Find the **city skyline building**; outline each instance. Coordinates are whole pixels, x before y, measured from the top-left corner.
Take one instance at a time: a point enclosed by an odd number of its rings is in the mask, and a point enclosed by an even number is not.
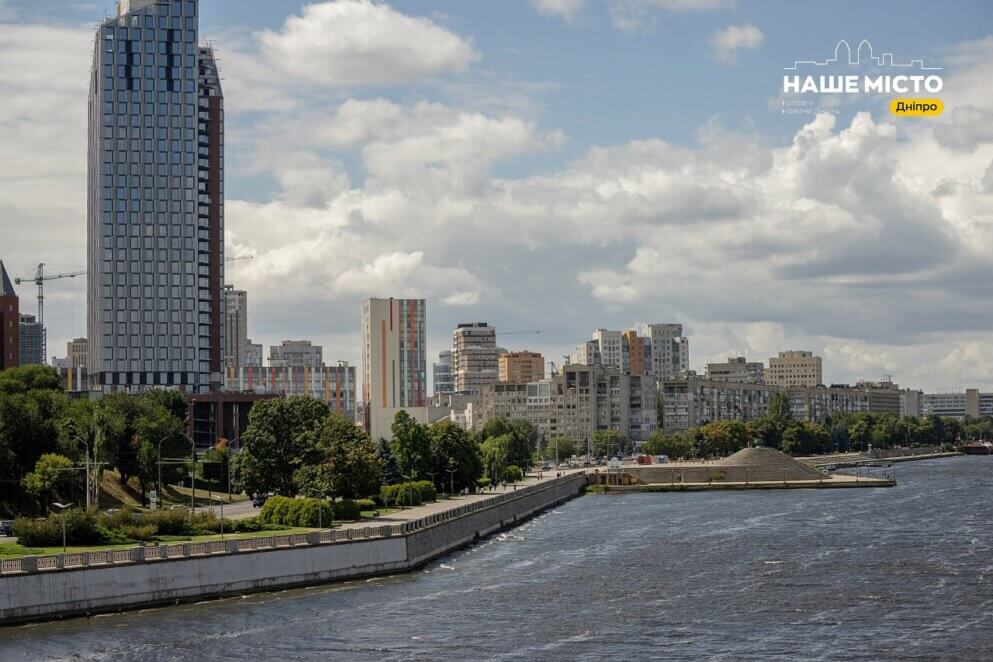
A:
[[[86,338],[77,338],[67,342],[67,353],[66,355],[69,367],[78,369],[87,367],[88,363],[88,342]]]
[[[19,321],[19,365],[43,365],[47,363],[43,353],[44,328],[35,315],[21,313]]]
[[[307,367],[312,368],[319,368],[324,365],[323,356],[323,346],[315,345],[309,340],[285,340],[279,345],[272,345],[269,349],[269,367],[276,368],[286,368],[290,367],[299,368]]]
[[[768,368],[765,372],[765,382],[770,385],[788,387],[794,386],[801,387],[814,387],[823,384],[822,359],[809,351],[795,350],[786,350],[779,352],[777,357],[770,357]]]
[[[499,382],[499,359],[500,351],[496,343],[496,329],[485,322],[461,323],[452,332],[452,369],[455,392],[471,395],[478,395],[483,387]]]
[[[18,366],[20,359],[20,321],[19,300],[10,278],[2,261],[0,261],[0,371]]]
[[[235,289],[233,285],[225,284],[224,289],[224,331],[223,335],[225,340],[225,367],[229,369],[241,367],[261,367],[263,356],[263,346],[252,342],[248,334],[248,291]]]
[[[424,408],[428,405],[426,363],[426,303],[424,299],[371,298],[362,303],[361,313],[362,359],[362,402],[364,410],[362,420],[368,432],[376,439],[386,435],[393,414],[401,408]]]
[[[730,357],[723,363],[708,363],[706,367],[706,378],[710,380],[743,383],[764,384],[764,364],[760,362],[750,362],[743,356]]]
[[[432,365],[433,385],[433,392],[434,396],[449,394],[454,392],[454,382],[452,370],[452,351],[449,349],[439,352],[438,361]]]
[[[89,377],[91,390],[139,392],[154,387],[174,387],[195,395],[220,388],[224,365],[223,306],[222,290],[224,278],[223,97],[213,49],[199,45],[199,0],[121,0],[116,16],[104,20],[96,30],[89,88],[87,227],[87,337],[89,341]]]
[[[545,379],[545,362],[542,354],[529,351],[502,352],[498,358],[498,381],[520,383],[536,382]]]
[[[645,335],[650,339],[651,349],[651,373],[659,380],[675,378],[689,369],[689,339],[683,336],[683,325],[679,323],[656,323],[647,325]]]

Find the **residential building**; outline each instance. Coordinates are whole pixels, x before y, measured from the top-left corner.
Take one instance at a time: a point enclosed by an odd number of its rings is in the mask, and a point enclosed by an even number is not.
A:
[[[536,382],[545,378],[545,364],[543,355],[537,352],[523,351],[501,353],[498,359],[499,381],[519,383]]]
[[[642,337],[634,330],[629,330],[622,333],[623,350],[625,355],[624,364],[627,372],[633,375],[642,375],[649,374],[651,367],[651,351],[650,338]]]
[[[706,369],[707,380],[743,383],[764,384],[764,365],[760,362],[748,362],[745,357],[729,357],[725,363],[708,363]]]
[[[20,358],[20,321],[19,300],[5,267],[0,260],[0,371],[18,366]]]
[[[942,389],[935,393],[927,393],[923,394],[921,410],[923,415],[932,416],[950,417],[962,420],[982,417],[993,416],[993,393],[982,393],[977,389],[969,388],[967,389]]]
[[[362,333],[362,400],[365,411],[362,417],[367,430],[374,439],[387,438],[392,417],[400,409],[427,408],[426,345],[425,339],[426,303],[423,299],[391,299],[369,299],[363,303],[361,323]],[[416,413],[426,421],[434,415],[429,411]]]
[[[508,420],[525,420],[531,423],[534,428],[542,438],[547,439],[550,431],[549,425],[551,408],[551,381],[543,379],[531,382],[501,382],[483,387],[478,403],[474,410],[476,414],[473,419],[474,429],[479,430],[489,421],[496,418],[502,418]]]
[[[599,430],[617,430],[636,443],[646,440],[657,426],[657,392],[655,379],[649,376],[627,374],[613,367],[595,365],[569,364],[552,376],[550,402],[549,436],[569,436],[581,444],[588,443],[593,433]]]
[[[319,368],[323,366],[323,348],[319,345],[314,345],[308,340],[286,340],[280,345],[270,346],[269,366],[275,368],[285,368],[289,367],[300,368],[304,367]]]
[[[115,16],[104,20],[96,31],[89,91],[87,233],[89,375],[91,388],[98,391],[139,391],[163,385],[197,395],[220,387],[224,365],[223,313],[224,143],[223,97],[213,49],[198,46],[198,0],[121,0]]]
[[[19,336],[20,340],[19,347],[19,365],[45,365],[45,359],[43,355],[44,335],[44,326],[38,322],[35,315],[21,314],[19,324]]]
[[[904,389],[900,391],[900,413],[901,417],[919,417],[923,415],[923,393],[921,390],[909,389]]]
[[[901,392],[898,385],[889,380],[879,381],[860,380],[856,385],[857,388],[866,392],[868,396],[869,408],[870,413],[890,413],[899,415],[901,411]]]
[[[689,369],[689,339],[683,336],[683,326],[679,323],[655,323],[647,326],[645,335],[650,339],[651,347],[651,373],[659,380],[674,378]]]
[[[600,362],[603,366],[615,368],[623,372],[627,372],[627,357],[624,350],[623,332],[604,329],[596,329],[593,334],[592,339],[597,345],[599,352]]]
[[[284,396],[305,395],[326,403],[332,410],[344,413],[351,421],[356,419],[356,368],[343,361],[334,366],[289,365],[264,367],[248,366],[228,368],[225,373],[224,391],[232,393],[248,393]]]
[[[86,368],[88,364],[88,342],[86,338],[77,338],[67,342],[67,357],[68,365],[77,369]]]
[[[452,347],[452,369],[455,391],[472,395],[479,395],[483,386],[496,383],[499,376],[498,367],[500,351],[496,344],[496,329],[483,322],[459,324],[453,332]]]
[[[863,389],[842,387],[784,387],[752,383],[737,383],[708,379],[693,375],[686,375],[678,378],[664,381],[662,385],[662,428],[667,432],[676,432],[720,420],[754,420],[764,415],[774,394],[783,392],[790,400],[792,412],[797,419],[817,422],[832,414],[870,411],[870,394]]]
[[[580,344],[577,348],[577,352],[569,357],[569,363],[585,365],[591,366],[603,364],[598,341],[590,340]]]
[[[247,291],[234,289],[233,285],[224,285],[224,309],[225,369],[241,367],[261,367],[263,355],[262,345],[251,342],[248,333],[248,300]]]
[[[778,357],[769,358],[769,366],[765,374],[766,383],[773,386],[792,387],[815,387],[823,384],[822,367],[822,359],[809,351],[788,350],[779,352]]]
[[[454,384],[454,379],[452,371],[452,350],[444,350],[439,353],[439,361],[433,364],[433,392],[435,396],[452,393],[455,391]]]

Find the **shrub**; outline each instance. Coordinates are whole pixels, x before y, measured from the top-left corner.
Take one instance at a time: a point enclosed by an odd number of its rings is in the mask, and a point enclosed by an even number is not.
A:
[[[419,492],[422,502],[432,502],[437,500],[437,490],[434,484],[429,481],[419,481],[413,484],[413,488]]]
[[[418,481],[385,486],[381,488],[380,497],[385,504],[390,505],[416,506],[426,502],[435,501],[437,497],[437,490],[431,481]]]
[[[153,524],[145,524],[141,525],[124,525],[111,532],[116,532],[129,539],[139,541],[147,541],[151,540],[157,535],[158,531],[157,527]]]
[[[35,520],[22,518],[15,521],[14,534],[22,545],[32,547],[57,546],[62,544],[63,516],[65,520],[66,544],[93,544],[104,542],[104,535],[94,513],[76,509],[67,511],[63,514],[54,514],[45,519]]]
[[[335,519],[342,520],[358,520],[361,516],[360,508],[358,504],[355,500],[347,499],[343,499],[333,503],[334,513]]]
[[[187,513],[184,509],[169,509],[152,511],[143,515],[140,522],[141,525],[156,525],[158,534],[163,535],[182,535],[188,530]]]
[[[144,518],[130,505],[124,505],[123,507],[113,512],[104,512],[99,515],[99,524],[108,529],[114,529],[139,524],[139,520]]]
[[[288,512],[294,501],[294,499],[282,496],[272,496],[267,499],[260,512],[259,517],[260,521],[266,523],[276,523],[280,524],[284,523],[288,516]]]
[[[204,535],[212,533],[220,533],[221,527],[221,519],[213,512],[208,510],[204,511],[202,510],[188,516],[187,521],[187,527],[185,533],[192,535]]]
[[[368,498],[364,499],[359,499],[355,501],[360,511],[371,511],[375,510],[379,507],[375,499]]]
[[[519,466],[514,465],[510,465],[506,468],[505,479],[508,482],[520,482],[523,478],[523,473]]]
[[[485,488],[489,486],[492,482],[490,478],[486,476],[477,479],[477,486],[480,488]]]

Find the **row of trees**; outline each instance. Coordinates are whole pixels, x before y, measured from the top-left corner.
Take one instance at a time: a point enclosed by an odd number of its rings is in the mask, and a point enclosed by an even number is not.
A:
[[[770,401],[766,415],[754,421],[716,421],[675,434],[656,431],[642,447],[641,451],[651,455],[664,454],[674,459],[725,456],[744,448],[751,441],[795,455],[805,455],[866,450],[870,447],[884,449],[900,446],[931,446],[954,445],[963,440],[993,437],[993,419],[979,419],[963,423],[955,419],[931,416],[917,417],[901,417],[895,414],[874,414],[865,412],[838,414],[827,418],[823,424],[798,420],[793,416],[789,401],[783,394],[776,394]]]
[[[183,432],[188,405],[182,395],[173,391],[153,390],[139,397],[118,394],[105,396],[95,401],[71,398],[63,391],[58,373],[48,366],[33,365],[3,371],[0,376],[0,495],[8,510],[30,509],[32,502],[45,506],[55,493],[80,488],[86,477],[77,468],[85,464],[87,458],[105,468],[117,470],[125,481],[135,477],[143,497],[158,474],[158,457],[185,456],[190,453],[190,442]],[[163,477],[173,478],[178,469],[174,466],[163,470]]]

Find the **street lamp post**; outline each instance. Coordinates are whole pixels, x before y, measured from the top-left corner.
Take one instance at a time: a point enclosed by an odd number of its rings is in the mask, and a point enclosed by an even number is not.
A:
[[[73,505],[72,503],[64,504],[56,502],[52,504],[54,506],[60,509],[61,516],[62,530],[63,555],[65,555],[67,550],[66,532],[65,511]]]
[[[413,480],[412,476],[409,476],[401,473],[401,475],[407,482],[407,487],[409,496],[410,506],[413,509],[413,490],[411,484]]]
[[[73,437],[75,441],[83,443],[86,449],[85,464],[85,470],[86,508],[88,512],[91,507],[91,495],[92,493],[90,471],[90,450],[89,441],[84,439],[77,435]]]
[[[455,470],[451,468],[446,468],[446,470],[450,475],[450,494],[454,496],[454,476]]]

